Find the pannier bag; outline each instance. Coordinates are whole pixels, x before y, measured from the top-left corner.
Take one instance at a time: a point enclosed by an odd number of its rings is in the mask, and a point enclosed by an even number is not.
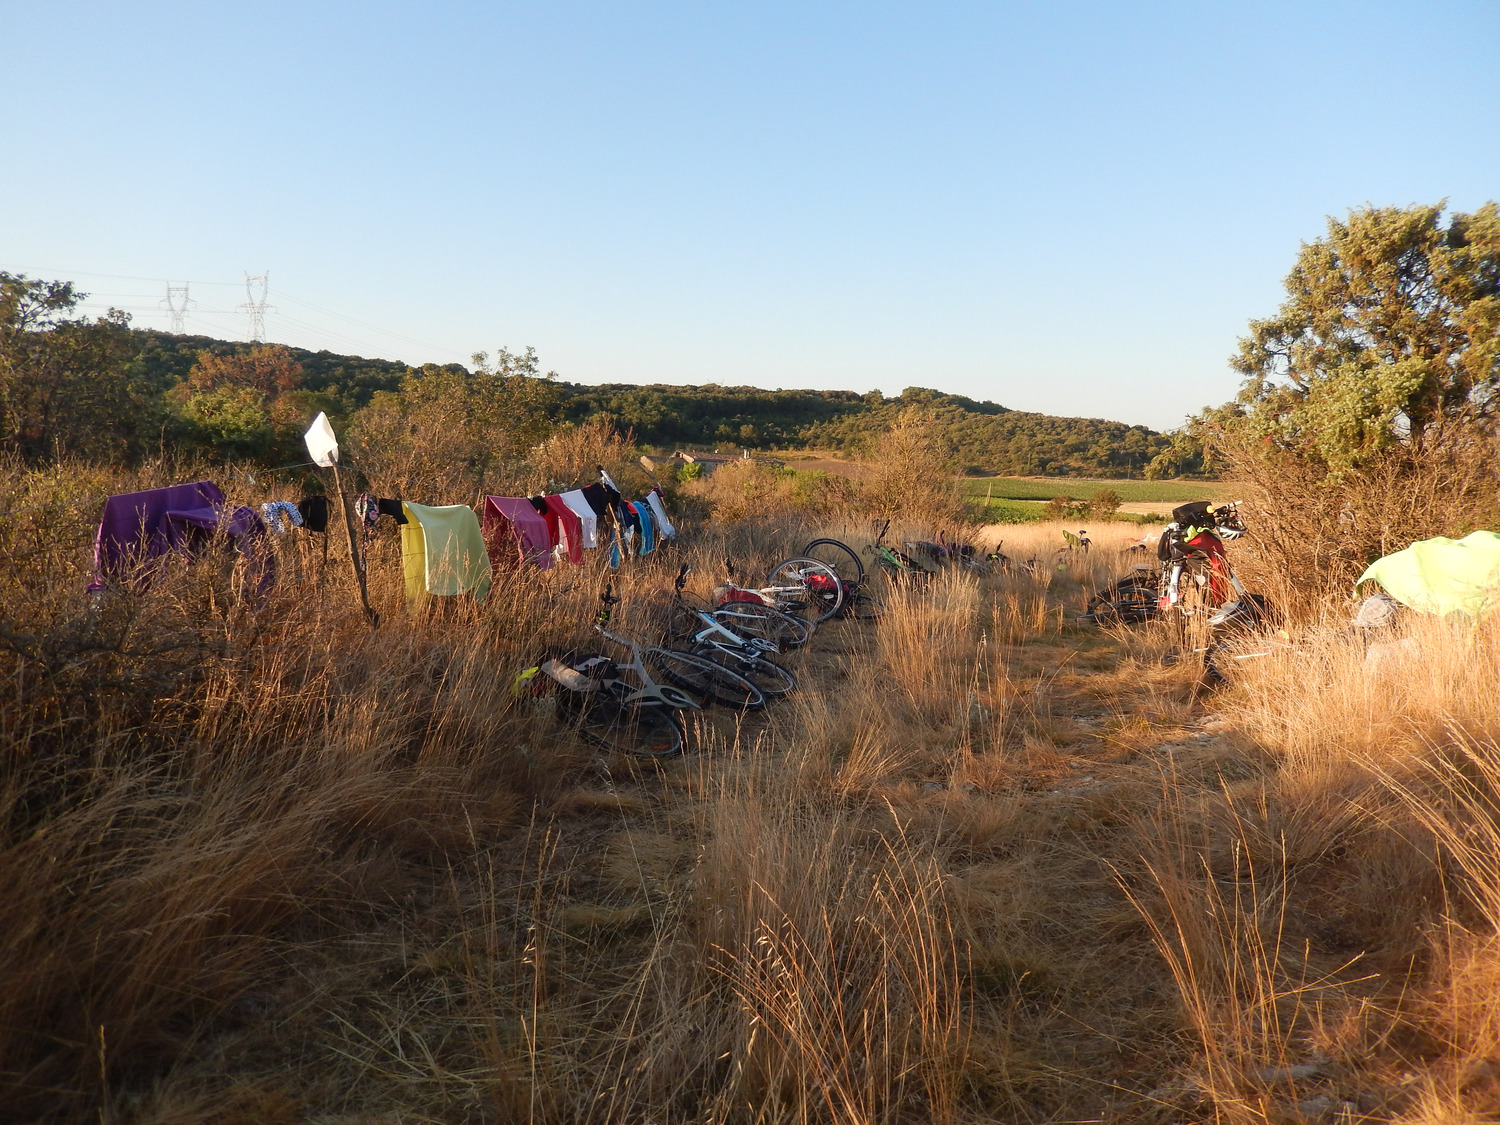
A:
[[[1172,510],[1172,521],[1184,528],[1195,527],[1214,527],[1215,521],[1212,515],[1211,503],[1207,501],[1196,501],[1181,505]]]

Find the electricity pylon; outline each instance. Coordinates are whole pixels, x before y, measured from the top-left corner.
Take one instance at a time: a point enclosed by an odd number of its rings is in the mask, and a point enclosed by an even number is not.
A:
[[[166,298],[159,303],[169,311],[171,329],[173,333],[183,333],[185,329],[185,319],[190,305],[196,302],[189,297],[189,282],[179,287],[168,283]]]
[[[248,339],[252,342],[264,342],[265,334],[264,315],[266,311],[275,311],[274,307],[267,304],[269,288],[269,272],[261,275],[244,274],[248,301],[238,306],[238,311],[246,312],[249,320]]]

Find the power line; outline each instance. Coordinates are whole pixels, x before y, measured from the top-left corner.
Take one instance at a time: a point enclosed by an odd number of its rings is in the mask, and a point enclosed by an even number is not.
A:
[[[55,276],[90,276],[106,278],[114,280],[128,280],[167,284],[172,284],[172,279],[156,277],[149,277],[134,275],[122,275],[92,271],[70,270],[53,267],[35,267],[19,270],[20,273],[33,274],[51,274]],[[209,285],[239,288],[242,282],[205,282],[200,281],[199,285]]]
[[[238,283],[203,281],[192,283],[201,286],[246,288],[247,301],[231,311],[193,307],[190,313],[200,320],[207,318],[212,323],[222,318],[247,316],[249,320],[249,337],[252,342],[265,342],[264,312],[277,312],[283,319],[335,341],[344,341],[361,350],[379,346],[364,338],[287,316],[266,302],[268,294],[268,273],[261,275],[247,275]],[[145,276],[39,267],[30,267],[16,272],[32,275],[76,276],[158,283],[168,286],[168,297],[154,306],[136,302],[111,306],[126,312],[168,316],[172,332],[184,332],[189,306],[199,306],[197,299],[188,299],[182,306],[182,321],[176,315],[174,290],[182,289],[181,298],[187,298],[188,282],[179,286],[170,279]],[[330,318],[389,339],[419,346],[461,361],[467,360],[469,354],[451,346],[407,335],[316,304],[291,294],[283,293],[282,298],[321,316]],[[124,293],[90,292],[80,308],[107,307],[109,298],[135,298],[142,302],[150,299],[146,293]],[[251,288],[258,284],[259,295]]]

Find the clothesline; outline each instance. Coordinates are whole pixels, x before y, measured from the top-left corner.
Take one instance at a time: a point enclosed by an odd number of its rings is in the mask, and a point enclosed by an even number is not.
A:
[[[659,484],[637,500],[626,500],[601,466],[599,482],[563,494],[522,497],[485,496],[479,512],[465,503],[435,506],[398,499],[381,499],[361,492],[353,507],[366,548],[381,517],[391,515],[400,527],[401,554],[408,598],[470,594],[481,601],[490,586],[490,572],[508,556],[516,563],[549,569],[565,559],[581,567],[586,548],[608,547],[608,566],[617,569],[626,558],[643,557],[676,532],[666,512]],[[153,571],[141,571],[142,564],[173,555],[196,557],[206,551],[216,529],[222,530],[254,570],[258,594],[266,592],[276,580],[277,563],[267,536],[285,534],[298,527],[326,535],[327,508],[312,506],[326,495],[313,492],[298,502],[271,501],[256,508],[233,504],[211,479],[118,495],[106,498],[95,546],[95,574],[90,590],[102,590],[112,581],[129,581],[141,592],[153,581]],[[363,586],[362,551],[352,551],[356,574]]]
[[[599,521],[608,524],[610,568],[617,568],[625,558],[651,554],[659,541],[675,536],[658,483],[638,500],[626,500],[601,464],[598,482],[558,495],[538,495],[524,498],[481,496],[479,513],[467,504],[427,505],[399,499],[381,499],[362,492],[353,506],[367,545],[382,515],[392,515],[400,527],[402,562],[409,598],[470,594],[481,601],[489,590],[491,572],[503,556],[547,570],[562,558],[583,566],[583,549],[599,546]],[[326,493],[307,494],[300,502],[268,501],[258,510],[246,505],[233,506],[213,479],[104,497],[90,590],[100,591],[114,581],[129,581],[142,592],[167,558],[201,556],[217,531],[226,534],[254,573],[256,593],[264,594],[276,580],[277,561],[268,539],[297,527],[327,534]],[[339,463],[338,438],[325,414],[319,413],[303,436],[312,460],[262,471],[269,474],[310,465],[335,469]],[[374,625],[379,618],[367,599],[364,565],[351,524],[345,523],[350,535],[350,558],[365,607]],[[155,560],[158,568],[142,569]]]

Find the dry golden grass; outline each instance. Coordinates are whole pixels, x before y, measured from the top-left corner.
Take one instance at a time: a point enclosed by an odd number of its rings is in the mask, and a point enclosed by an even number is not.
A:
[[[1165,663],[1174,639],[1153,630],[1105,633],[1073,622],[1089,594],[1131,563],[1101,530],[1089,555],[1060,554],[1062,526],[1007,529],[1006,554],[1039,562],[1034,573],[940,573],[924,589],[876,584],[887,610],[880,623],[830,622],[790,663],[803,687],[782,705],[745,718],[715,710],[694,721],[690,755],[658,764],[602,754],[567,737],[544,706],[511,692],[513,674],[552,648],[600,645],[588,627],[605,581],[622,590],[621,629],[646,635],[680,561],[704,595],[729,555],[753,577],[821,533],[858,539],[863,517],[813,526],[793,511],[706,526],[616,576],[591,566],[503,578],[484,607],[402,609],[398,547],[385,531],[371,552],[372,595],[385,623],[368,631],[339,551],[279,541],[290,581],[260,610],[238,601],[230,571],[209,563],[92,614],[81,592],[92,509],[0,526],[7,549],[33,561],[3,573],[4,769],[0,776],[0,1063],[7,1119],[133,1122],[835,1122],[1480,1120],[1500,1109],[1500,742],[1496,632],[1431,626],[1372,661],[1336,620],[1292,624],[1284,641],[1244,645],[1229,688],[1206,696],[1191,662]],[[65,499],[109,482],[65,473],[6,479],[6,495]],[[910,524],[890,539],[929,538],[933,529]]]

